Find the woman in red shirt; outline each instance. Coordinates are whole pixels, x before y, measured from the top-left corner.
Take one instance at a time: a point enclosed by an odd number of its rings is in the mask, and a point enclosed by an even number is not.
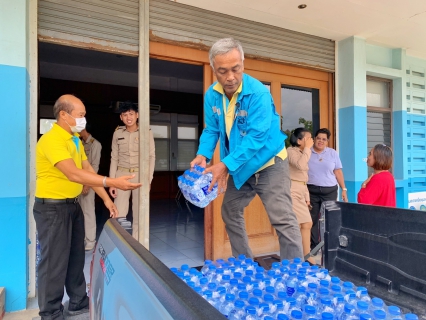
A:
[[[377,144],[369,153],[367,160],[367,165],[373,168],[374,172],[368,179],[364,181],[358,194],[358,203],[381,206],[396,207],[396,189],[393,175],[387,170],[391,169],[393,156],[391,148],[383,144]]]

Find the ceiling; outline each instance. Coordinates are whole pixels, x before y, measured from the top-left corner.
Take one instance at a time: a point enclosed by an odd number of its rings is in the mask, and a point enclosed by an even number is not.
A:
[[[368,43],[394,48],[406,48],[408,55],[426,59],[426,0],[261,0],[170,0],[209,10],[267,24],[338,41],[351,36],[358,36],[366,39]],[[305,9],[298,9],[299,4],[307,4]]]

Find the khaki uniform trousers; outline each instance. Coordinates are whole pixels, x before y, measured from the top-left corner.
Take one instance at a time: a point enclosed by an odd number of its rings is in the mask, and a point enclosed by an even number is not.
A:
[[[126,217],[128,213],[129,209],[129,202],[130,196],[132,193],[132,211],[133,215],[132,230],[132,236],[138,240],[139,214],[138,216],[139,206],[139,189],[133,190],[127,190],[125,191],[117,189],[117,196],[114,200],[114,204],[115,204],[117,208],[119,213],[118,217]],[[116,173],[116,178],[123,176],[134,174],[136,175],[134,178],[129,180],[129,182],[138,183],[139,179],[138,172],[131,173],[128,171],[123,171],[119,168]]]
[[[90,246],[95,244],[96,240],[96,226],[95,203],[95,192],[91,187],[86,195],[81,194],[79,197],[79,202],[84,215],[84,220],[85,238],[86,246]]]

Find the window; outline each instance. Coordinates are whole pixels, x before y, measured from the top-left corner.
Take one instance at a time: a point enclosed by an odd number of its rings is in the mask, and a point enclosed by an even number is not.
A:
[[[281,122],[282,130],[287,134],[286,147],[290,146],[289,139],[292,131],[299,127],[305,127],[314,135],[319,128],[319,89],[296,87],[284,85],[281,88],[281,111],[282,117]]]
[[[392,83],[390,80],[372,77],[367,77],[367,154],[377,144],[381,143],[391,147],[392,137],[392,101],[391,97],[392,87]],[[374,169],[368,167],[369,175],[374,172]]]
[[[155,171],[170,171],[170,126],[167,124],[163,125],[157,124],[155,125],[151,125],[150,127],[152,131],[155,143],[156,156],[155,165]]]
[[[190,162],[195,158],[198,145],[198,128],[194,126],[178,126],[178,153],[177,166],[177,170],[187,170],[190,166]]]

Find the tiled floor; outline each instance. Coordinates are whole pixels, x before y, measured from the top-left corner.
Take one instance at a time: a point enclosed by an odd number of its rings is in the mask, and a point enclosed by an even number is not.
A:
[[[157,201],[151,201],[150,228],[150,251],[160,260],[169,267],[179,267],[183,264],[187,264],[191,267],[195,267],[203,265],[204,261],[204,210],[190,205],[191,213],[185,205],[182,205],[182,210],[180,210],[174,201],[155,200]]]

